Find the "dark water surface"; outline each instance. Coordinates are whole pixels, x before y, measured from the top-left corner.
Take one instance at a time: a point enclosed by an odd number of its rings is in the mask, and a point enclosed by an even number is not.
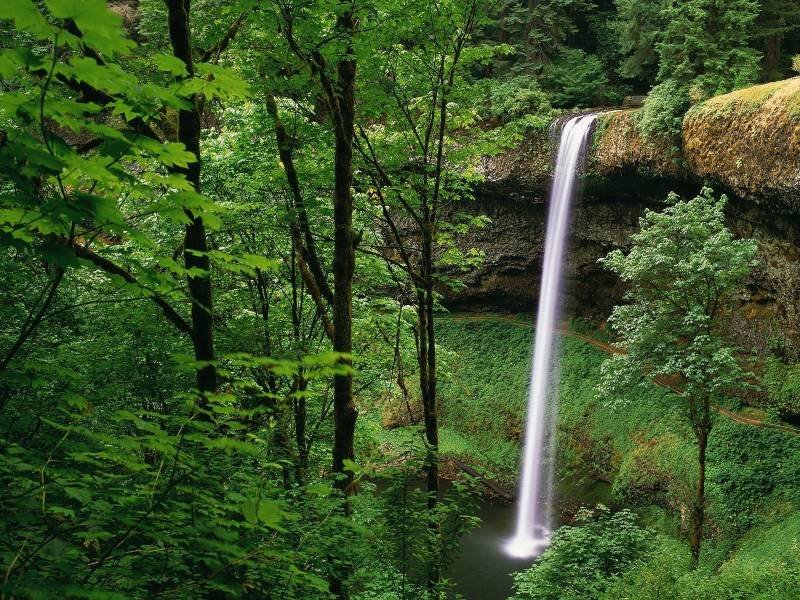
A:
[[[455,583],[455,591],[468,600],[504,600],[511,595],[513,581],[510,574],[514,571],[522,570],[533,564],[531,559],[515,559],[505,553],[503,546],[513,534],[515,515],[515,506],[508,503],[484,502],[478,514],[482,521],[478,528],[463,538],[461,555],[451,568],[447,576]]]
[[[524,570],[533,564],[533,559],[518,559],[505,554],[504,545],[513,535],[517,505],[485,499],[476,515],[482,519],[480,525],[462,540],[462,552],[447,574],[455,585],[455,591],[468,600],[505,600],[512,594],[513,586],[512,572]],[[608,482],[579,478],[579,483],[561,480],[557,485],[558,512],[562,512],[566,505],[579,506],[593,506],[599,503],[607,503],[610,497],[611,487]]]

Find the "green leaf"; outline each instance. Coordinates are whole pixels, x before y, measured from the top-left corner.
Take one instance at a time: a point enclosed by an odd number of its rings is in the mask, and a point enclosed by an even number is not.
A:
[[[174,56],[162,53],[158,53],[153,56],[153,60],[159,70],[169,73],[177,77],[184,77],[188,74],[185,63],[180,59]]]
[[[30,0],[3,0],[0,4],[0,19],[6,19],[13,20],[17,27],[21,30],[27,31],[43,39],[50,37],[54,30],[47,22],[39,11],[35,3]]]
[[[65,20],[69,19],[73,21],[81,33],[84,43],[102,53],[112,56],[119,54],[127,54],[135,44],[124,37],[121,17],[107,9],[106,0],[46,0],[46,4],[55,17]]]
[[[91,493],[88,489],[81,487],[71,487],[69,486],[64,488],[64,491],[67,496],[76,500],[82,504],[87,504],[91,501],[92,497]]]

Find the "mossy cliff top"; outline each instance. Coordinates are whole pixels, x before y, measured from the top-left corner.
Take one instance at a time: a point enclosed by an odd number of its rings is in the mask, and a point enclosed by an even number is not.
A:
[[[720,182],[742,197],[758,199],[780,199],[792,209],[800,209],[800,77],[748,88],[711,99],[693,108],[684,119],[683,138],[683,153],[690,171],[698,177],[712,179]]]
[[[643,139],[638,127],[642,109],[611,110],[600,116],[589,158],[588,179],[622,182],[631,176],[686,182],[698,185],[707,182],[730,191],[741,198],[774,205],[776,209],[800,212],[800,77],[748,88],[708,100],[692,108],[684,119],[682,149],[678,150],[668,142],[654,142]],[[534,131],[529,134],[519,146],[484,162],[484,172],[490,183],[542,189],[548,185],[552,169],[554,146],[547,131]]]

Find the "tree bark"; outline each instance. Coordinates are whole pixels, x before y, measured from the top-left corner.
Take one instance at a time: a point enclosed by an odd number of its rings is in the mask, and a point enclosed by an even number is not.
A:
[[[338,109],[334,118],[339,121],[336,131],[334,169],[335,180],[334,193],[334,259],[333,263],[334,281],[334,332],[333,351],[348,355],[352,352],[352,286],[355,256],[354,239],[352,225],[352,175],[353,127],[355,112],[355,97],[356,63],[352,53],[352,48],[348,48],[348,57],[338,63],[337,99]],[[352,493],[353,475],[345,471],[345,461],[354,459],[354,434],[357,412],[353,399],[352,375],[348,373],[334,376],[334,420],[333,471],[342,475],[336,484],[347,494]],[[354,23],[352,12],[348,11],[339,17],[337,24],[339,29],[349,35],[353,33]],[[348,358],[343,361],[349,366],[352,360]],[[349,514],[349,503],[345,509]]]
[[[435,339],[434,304],[433,276],[432,271],[433,255],[432,225],[428,223],[423,226],[422,261],[422,279],[425,286],[418,295],[420,338],[420,380],[427,447],[426,470],[426,480],[429,508],[434,508],[439,499],[438,421],[437,400],[437,373]]]
[[[710,427],[709,405],[705,401],[703,420],[696,428],[696,434],[698,445],[698,473],[692,510],[690,542],[692,562],[692,567],[697,568],[699,560],[703,538],[703,531],[705,516],[705,490],[706,468],[706,453]]]
[[[298,452],[296,467],[296,478],[300,486],[306,483],[308,464],[308,455],[309,451],[306,431],[307,423],[307,412],[306,401],[302,394],[307,390],[307,382],[301,373],[294,378],[293,388],[298,394],[293,403],[294,415],[295,435]]]
[[[763,73],[764,81],[768,82],[781,77],[780,69],[780,65],[783,35],[780,33],[776,33],[766,36],[763,60]]]
[[[420,380],[425,428],[426,446],[427,451],[425,465],[427,496],[427,507],[434,510],[439,500],[439,446],[437,400],[436,395],[437,375],[435,336],[433,275],[433,225],[428,219],[430,212],[424,206],[426,219],[422,228],[421,277],[424,286],[418,293],[418,312],[420,335],[420,352],[419,356]],[[436,545],[428,566],[427,583],[429,595],[435,597],[441,578],[441,570],[436,557]],[[433,518],[429,524],[435,540],[437,534],[438,524]]]
[[[184,242],[184,261],[187,269],[200,269],[204,274],[188,276],[188,284],[191,301],[192,340],[196,360],[204,362],[213,361],[215,357],[214,346],[212,288],[207,238],[202,216],[186,211],[191,223],[186,226]],[[201,121],[196,97],[191,97],[191,108],[178,111],[178,139],[197,159],[185,168],[176,168],[175,172],[182,173],[199,194],[201,190],[200,177],[201,171],[200,146]],[[189,78],[194,75],[189,14],[190,0],[166,0],[168,11],[168,28],[174,56],[184,62]],[[197,385],[201,394],[213,392],[217,389],[217,372],[213,365],[207,364],[197,368]]]

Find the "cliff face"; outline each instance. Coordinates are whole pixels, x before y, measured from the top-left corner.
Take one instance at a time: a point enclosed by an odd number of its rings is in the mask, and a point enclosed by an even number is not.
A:
[[[597,260],[614,248],[627,247],[645,208],[660,209],[669,190],[690,197],[705,183],[729,194],[728,223],[737,235],[758,240],[760,264],[749,281],[748,292],[732,326],[742,344],[763,349],[780,345],[789,356],[800,357],[800,145],[800,119],[793,117],[785,99],[800,91],[800,78],[758,92],[764,99],[755,103],[753,88],[743,109],[740,92],[712,100],[694,109],[685,120],[684,158],[666,146],[647,145],[637,133],[637,111],[618,111],[602,116],[590,153],[582,197],[575,206],[572,249],[567,268],[567,313],[602,320],[621,299],[623,290],[618,280],[600,267]],[[472,310],[493,309],[535,312],[544,242],[547,194],[554,146],[546,134],[537,133],[515,150],[485,162],[486,181],[478,189],[476,201],[461,209],[490,217],[491,225],[462,237],[460,246],[481,249],[487,258],[482,266],[460,276],[467,287],[445,293],[445,302],[453,308]],[[784,115],[766,132],[767,113]]]

